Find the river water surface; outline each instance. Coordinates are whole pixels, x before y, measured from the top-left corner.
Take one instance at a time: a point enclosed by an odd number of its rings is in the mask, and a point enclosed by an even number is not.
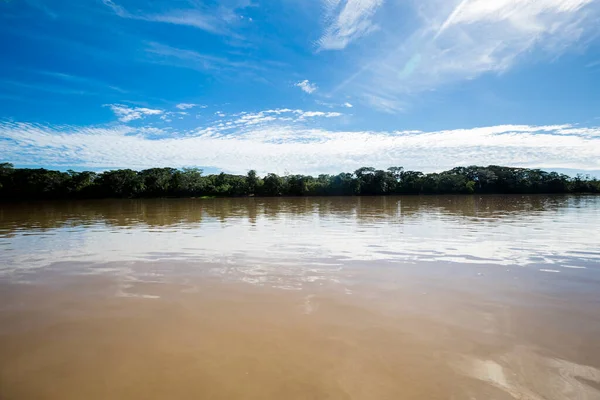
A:
[[[0,205],[0,399],[7,399],[583,399],[600,399],[600,196],[417,196],[393,197],[112,200]]]

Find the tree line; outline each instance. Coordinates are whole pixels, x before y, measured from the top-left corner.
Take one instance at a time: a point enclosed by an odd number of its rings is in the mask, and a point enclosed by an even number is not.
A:
[[[393,167],[383,170],[367,167],[360,168],[352,173],[340,173],[336,175],[323,174],[316,177],[304,175],[289,175],[281,176],[271,173],[261,178],[254,169],[243,176],[223,173],[204,175],[202,169],[192,168],[177,169],[171,168],[154,168],[137,171],[129,169],[112,170],[99,173],[88,171],[78,172],[70,170],[66,172],[43,169],[15,168],[9,163],[2,163],[0,167],[0,201],[34,199],[167,197],[205,197],[278,196],[343,196],[366,195],[421,194],[523,194],[548,193],[600,193],[600,180],[580,175],[572,177],[554,172],[548,172],[537,169],[515,168],[499,166],[479,166],[459,167],[440,173],[426,173],[405,170],[401,167]]]

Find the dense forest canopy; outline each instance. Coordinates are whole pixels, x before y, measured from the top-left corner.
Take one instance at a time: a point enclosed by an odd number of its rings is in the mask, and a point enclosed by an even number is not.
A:
[[[498,166],[482,167],[478,166],[458,167],[444,172],[427,174],[416,171],[407,171],[400,167],[391,167],[386,170],[364,167],[353,172],[319,176],[293,175],[281,176],[271,173],[261,178],[253,169],[245,175],[218,174],[204,175],[202,170],[194,168],[175,169],[171,168],[154,168],[138,171],[129,169],[115,170],[98,173],[87,171],[81,172],[71,171],[63,172],[44,169],[14,168],[10,163],[2,163],[0,167],[0,200],[87,198],[177,197],[226,196],[296,196],[424,194],[547,193],[600,193],[600,181],[587,176],[579,175],[573,178],[563,174],[536,169],[514,168]]]

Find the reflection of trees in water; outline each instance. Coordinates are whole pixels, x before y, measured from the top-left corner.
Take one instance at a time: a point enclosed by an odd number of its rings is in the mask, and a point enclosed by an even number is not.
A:
[[[468,218],[482,218],[499,219],[515,215],[532,216],[537,213],[562,212],[576,208],[592,206],[599,203],[594,196],[500,195],[484,196],[409,196],[266,198],[182,199],[111,200],[65,202],[49,202],[18,204],[7,204],[0,206],[0,233],[6,235],[19,230],[44,230],[53,228],[86,226],[98,224],[120,227],[143,225],[151,227],[173,227],[179,225],[183,228],[202,224],[203,220],[212,219],[225,223],[244,221],[254,225],[263,217],[270,220],[304,218],[312,214],[322,220],[331,219],[346,219],[360,223],[401,223],[407,219],[420,219],[432,214],[438,214]]]

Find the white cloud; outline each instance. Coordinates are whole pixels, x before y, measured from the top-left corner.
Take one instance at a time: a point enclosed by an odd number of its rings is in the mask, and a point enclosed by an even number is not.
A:
[[[198,106],[198,104],[188,103],[179,103],[181,104],[177,104],[176,107],[177,108],[181,110],[185,110],[193,108]]]
[[[149,115],[159,115],[163,114],[163,110],[146,108],[140,107],[131,107],[119,104],[110,104],[106,105],[108,106],[118,118],[122,122],[129,122],[134,120],[141,119]]]
[[[484,0],[462,0],[445,21],[438,32],[437,36],[445,30],[452,26],[462,24],[471,24],[483,22],[491,23],[501,21],[510,21],[516,29],[534,32],[547,29],[539,22],[545,17],[544,14],[548,14],[571,13],[577,11],[594,0],[539,0],[533,1],[511,0],[496,0],[492,1]]]
[[[360,67],[340,84],[333,92],[344,91],[363,96],[363,101],[373,106],[392,112],[404,109],[407,98],[412,94],[436,89],[441,86],[473,79],[485,73],[503,73],[522,61],[535,61],[546,58],[553,58],[579,46],[585,46],[588,40],[597,34],[600,27],[597,23],[600,12],[599,3],[591,0],[420,0],[414,0],[420,21],[420,27],[407,36],[393,26],[383,26],[382,40],[379,49],[368,54]]]
[[[300,88],[305,92],[309,94],[311,94],[316,91],[318,90],[318,86],[316,84],[312,83],[308,80],[302,80],[304,81],[296,82],[295,86]]]
[[[117,15],[123,18],[145,21],[187,26],[197,28],[215,34],[237,37],[229,30],[229,26],[241,20],[236,14],[236,9],[241,8],[245,8],[249,3],[245,5],[241,2],[239,3],[240,7],[233,8],[229,8],[222,4],[218,7],[212,9],[200,4],[195,8],[177,9],[162,13],[153,13],[150,11],[142,11],[134,13],[130,12],[122,6],[116,3],[112,0],[103,0],[103,3],[108,7]]]
[[[376,11],[384,2],[384,0],[325,0],[327,16],[327,26],[324,33],[317,42],[321,50],[338,50],[343,49],[351,42],[374,31],[379,27],[373,23],[372,19]]]
[[[275,122],[282,123],[305,122],[312,118],[330,118],[343,116],[343,114],[336,112],[308,111],[297,109],[290,109],[285,108],[279,109],[266,110],[254,113],[250,112],[244,112],[233,115],[234,119],[228,120],[220,120],[217,126],[213,127],[218,131],[233,129],[237,130],[245,127],[263,125]],[[217,115],[221,117],[227,116],[222,113]]]
[[[319,100],[316,100],[316,103],[323,106],[330,108],[352,108],[353,106],[351,103],[347,102],[341,104],[337,103],[324,102]]]
[[[528,167],[600,170],[600,128],[593,127],[512,125],[428,132],[410,131],[384,132],[360,131],[332,131],[268,118],[279,114],[263,112],[262,117],[244,118],[244,122],[262,118],[261,124],[241,123],[234,127],[236,135],[226,129],[226,122],[218,122],[224,126],[215,125],[182,132],[165,131],[154,128],[136,128],[124,125],[107,128],[99,127],[42,126],[38,124],[0,122],[0,136],[8,140],[0,141],[0,153],[10,155],[7,161],[19,164],[35,163],[58,167],[124,167],[139,168],[168,166],[179,167],[199,165],[210,166],[236,173],[244,173],[250,168],[281,173],[286,170],[313,174],[352,171],[361,166],[384,168],[391,166],[403,166],[408,169],[428,171],[444,170],[459,165],[486,165],[493,164]]]
[[[162,120],[166,122],[172,122],[174,117],[175,118],[180,119],[180,120],[185,118],[184,117],[189,115],[189,113],[185,111],[167,111],[163,112],[160,118]]]
[[[248,126],[262,124],[273,121],[277,120],[277,117],[270,115],[264,115],[266,114],[271,114],[267,112],[261,112],[257,113],[248,113],[241,115],[238,119],[231,121],[227,122],[228,129],[241,126]]]
[[[103,0],[103,3],[108,7],[112,9],[115,14],[121,17],[126,17],[129,15],[125,9],[111,0]]]
[[[327,118],[338,117],[342,116],[342,114],[338,112],[331,112],[311,111],[306,111],[308,112],[303,112],[299,115],[299,119],[303,119],[315,117],[323,117]]]
[[[184,25],[194,27],[215,34],[221,34],[225,32],[224,21],[211,15],[195,10],[178,10],[164,14],[147,15],[139,18],[146,20],[156,22],[160,22],[178,25]]]
[[[598,61],[591,62],[585,65],[587,66],[584,67],[589,68],[593,68],[599,66],[600,66],[600,60],[596,60]]]
[[[102,81],[87,77],[59,72],[46,70],[33,70],[35,73],[71,84],[82,85],[97,88],[105,89],[107,88],[113,91],[118,92],[124,94],[129,92],[117,86]]]
[[[148,42],[145,50],[149,57],[150,61],[162,64],[202,71],[211,70],[218,72],[222,72],[232,70],[257,70],[262,71],[262,67],[254,64],[246,59],[238,61],[225,58],[197,52],[192,50],[173,47],[155,42]]]

